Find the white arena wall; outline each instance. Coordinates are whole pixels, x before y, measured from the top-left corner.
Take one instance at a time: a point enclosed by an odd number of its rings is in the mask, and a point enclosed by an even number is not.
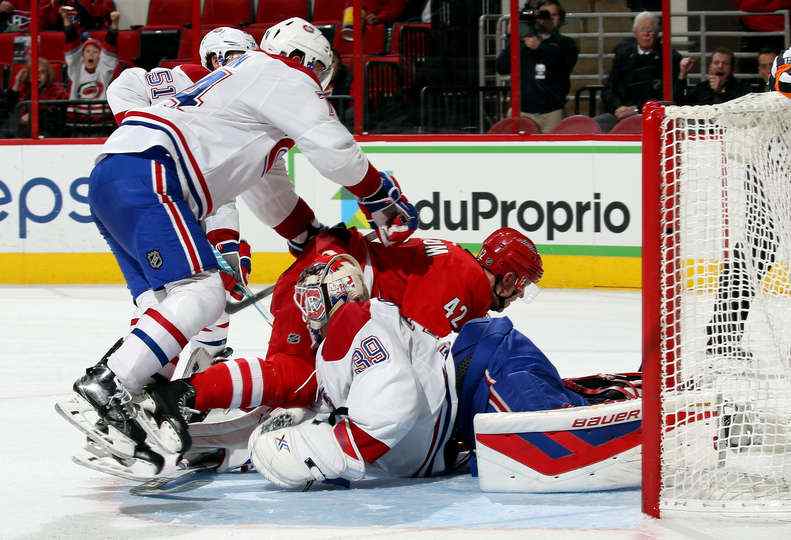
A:
[[[361,144],[377,168],[394,172],[409,197],[419,208],[421,225],[418,235],[447,238],[476,251],[485,235],[502,225],[523,229],[537,243],[544,258],[546,270],[543,287],[639,287],[641,230],[640,142],[619,140],[548,140],[531,141],[451,140],[408,141],[403,142],[367,140]],[[101,142],[69,144],[60,143],[0,145],[0,283],[122,283],[122,278],[114,260],[92,222],[87,202],[88,178]],[[336,185],[322,178],[297,149],[288,154],[288,166],[297,190],[315,210],[321,222],[365,225],[353,199]],[[242,234],[254,247],[253,281],[270,282],[292,261],[283,241],[241,205]]]

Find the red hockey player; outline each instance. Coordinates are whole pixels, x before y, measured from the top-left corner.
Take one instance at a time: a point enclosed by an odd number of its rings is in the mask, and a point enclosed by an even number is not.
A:
[[[300,312],[294,300],[294,287],[302,271],[320,257],[340,253],[350,253],[361,265],[366,286],[374,297],[397,304],[403,316],[413,320],[434,336],[441,337],[461,328],[467,321],[484,316],[491,310],[502,311],[516,299],[524,296],[526,288],[540,279],[543,273],[542,261],[533,243],[523,234],[511,228],[500,228],[485,239],[477,258],[455,243],[434,239],[412,239],[400,245],[389,247],[369,242],[354,229],[337,228],[318,235],[305,252],[279,279],[276,285],[271,310],[275,320],[266,358],[233,359],[217,364],[187,380],[175,381],[160,388],[153,394],[163,402],[179,402],[188,408],[203,411],[215,408],[249,408],[265,405],[272,407],[309,407],[316,397],[314,343],[305,324],[307,316]],[[172,427],[186,439],[186,422]]]

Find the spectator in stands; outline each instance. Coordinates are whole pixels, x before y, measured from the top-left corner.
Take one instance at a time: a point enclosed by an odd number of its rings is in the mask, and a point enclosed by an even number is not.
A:
[[[70,11],[72,24],[78,27],[79,31],[104,30],[108,29],[111,24],[110,14],[116,10],[113,0],[40,0],[39,11],[39,28],[42,30],[61,31],[65,30],[62,13],[64,9]]]
[[[361,15],[365,25],[385,24],[390,25],[400,19],[406,6],[406,0],[362,0]],[[353,1],[347,0],[342,16],[342,37],[348,41],[353,41]]]
[[[628,38],[617,45],[611,71],[605,83],[602,96],[606,113],[600,115],[595,118],[603,132],[608,132],[619,121],[627,117],[640,113],[643,106],[648,100],[663,100],[663,66],[661,42],[658,38],[659,18],[648,12],[641,12],[634,18],[633,29],[634,37]],[[674,70],[673,80],[677,81],[682,56],[674,50],[672,54],[672,63]],[[681,86],[681,82],[675,82],[674,91]]]
[[[0,32],[25,32],[29,27],[30,18],[29,7],[29,0],[0,0]]]
[[[757,55],[758,69],[758,79],[757,81],[761,88],[756,91],[767,91],[772,66],[776,57],[780,54],[779,50],[768,48],[762,48]]]
[[[748,32],[784,32],[784,19],[782,15],[751,15],[742,17],[740,22],[742,29]],[[754,53],[764,48],[783,50],[786,46],[783,35],[776,36],[748,36],[740,38],[740,51]],[[782,9],[791,9],[791,0],[734,0],[735,5],[738,10],[752,12],[764,13]],[[739,72],[754,72],[756,68],[754,58],[741,58]]]
[[[66,90],[63,85],[55,81],[55,71],[46,59],[40,58],[38,68],[39,100],[65,100],[68,96]],[[18,71],[13,83],[6,93],[6,99],[9,109],[13,111],[17,104],[31,99],[31,66],[27,65]],[[20,108],[16,117],[17,127],[15,135],[25,136],[29,134],[30,115],[29,107],[25,105]],[[41,133],[46,134],[48,128],[56,128],[52,124],[53,119],[48,117],[55,115],[58,109],[55,107],[51,108],[43,105],[39,108]]]
[[[734,60],[734,53],[729,49],[722,47],[716,49],[709,64],[706,78],[694,86],[682,85],[682,91],[677,100],[680,104],[689,105],[710,105],[723,103],[744,95],[747,91],[742,83],[733,74]],[[692,62],[682,61],[679,76],[680,80],[685,81],[688,73],[692,66]]]
[[[558,0],[540,0],[535,9],[537,16],[535,23],[523,25],[520,48],[521,94],[521,115],[533,119],[544,132],[551,131],[562,119],[564,106],[570,87],[570,76],[578,57],[578,49],[574,40],[561,34],[559,30],[564,21],[565,13]],[[510,41],[496,59],[496,69],[499,74],[503,75],[511,73]]]
[[[118,23],[120,16],[119,12],[115,11],[111,13],[111,25],[107,32],[104,44],[94,39],[89,39],[81,44],[79,35],[75,24],[72,10],[62,6],[61,12],[66,38],[66,50],[65,58],[68,68],[68,73],[71,83],[70,100],[96,100],[105,98],[105,91],[111,80],[118,61],[115,51],[118,37]]]
[[[61,12],[66,38],[66,49],[65,58],[71,83],[69,100],[105,100],[107,87],[113,78],[118,62],[115,51],[118,35],[119,12],[115,11],[110,14],[111,24],[103,43],[95,39],[89,39],[81,44],[74,18],[73,10],[62,7]],[[87,104],[71,106],[67,109],[70,127],[84,127],[100,123],[114,125],[112,114],[106,104]]]

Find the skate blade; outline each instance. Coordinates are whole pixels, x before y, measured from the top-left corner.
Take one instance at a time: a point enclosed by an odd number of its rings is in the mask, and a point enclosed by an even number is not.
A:
[[[211,482],[216,473],[217,463],[205,463],[199,465],[188,467],[174,471],[165,476],[160,476],[152,478],[137,486],[130,488],[129,492],[134,495],[154,497],[176,493],[180,493],[198,488]]]
[[[168,421],[164,421],[160,426],[152,413],[155,408],[155,403],[147,396],[139,405],[137,412],[136,420],[148,436],[147,443],[153,448],[159,448],[167,453],[174,454],[178,454],[184,452],[184,445],[182,440]]]
[[[109,454],[102,457],[89,454],[81,454],[72,457],[72,461],[76,464],[92,470],[121,478],[138,482],[146,482],[156,477],[155,467],[147,462],[137,459],[122,460]]]
[[[66,420],[87,436],[96,444],[106,449],[109,453],[124,458],[134,459],[135,442],[112,426],[108,426],[108,432],[104,433],[96,428],[96,423],[100,418],[93,407],[83,398],[77,394],[69,398],[55,403],[55,410]]]

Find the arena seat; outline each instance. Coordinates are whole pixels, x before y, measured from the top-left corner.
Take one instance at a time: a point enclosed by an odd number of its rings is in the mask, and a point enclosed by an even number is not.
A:
[[[266,23],[271,26],[285,19],[293,17],[300,17],[304,19],[308,19],[308,4],[307,0],[259,0],[255,18],[255,23]]]
[[[403,85],[402,68],[398,58],[390,57],[377,57],[368,59],[365,64],[365,88],[364,92],[365,100],[365,126],[369,129],[379,124],[386,124],[394,111],[403,105]]]
[[[489,134],[534,134],[542,132],[536,122],[526,117],[508,117],[496,122],[488,131]]]
[[[642,115],[636,114],[618,121],[610,132],[611,134],[642,134]]]
[[[564,118],[553,130],[552,128],[551,133],[562,134],[593,134],[600,133],[601,130],[597,122],[587,115],[574,115]]]
[[[314,24],[338,24],[342,23],[343,11],[346,5],[346,0],[315,0],[313,7],[313,16],[312,20]]]
[[[431,28],[429,23],[395,23],[393,27],[390,45],[390,53],[401,55],[404,68],[404,84],[408,87],[413,86],[416,78],[417,66],[426,62],[429,53],[431,34]]]
[[[23,34],[17,33],[0,33],[0,63],[5,64],[12,64],[13,58],[14,38]]]
[[[160,28],[180,28],[185,25],[190,23],[192,19],[192,0],[150,0],[145,27],[145,29]]]
[[[40,43],[41,45],[39,51],[40,56],[49,60],[64,61],[65,47],[65,33],[58,31],[40,32]]]
[[[243,26],[249,23],[253,20],[253,4],[252,0],[205,0],[203,5],[202,22],[205,24],[215,24],[219,26],[231,26],[236,27]]]
[[[363,38],[363,50],[364,54],[374,55],[383,54],[385,47],[386,32],[385,25],[370,25],[365,27]],[[340,25],[335,25],[332,44],[340,56],[353,55],[354,42],[350,41],[344,40],[340,31]]]
[[[140,53],[140,32],[136,30],[123,30],[119,32],[117,48],[119,59],[133,63]]]
[[[265,31],[274,25],[271,23],[254,23],[244,28],[244,30],[253,36],[259,45]]]

